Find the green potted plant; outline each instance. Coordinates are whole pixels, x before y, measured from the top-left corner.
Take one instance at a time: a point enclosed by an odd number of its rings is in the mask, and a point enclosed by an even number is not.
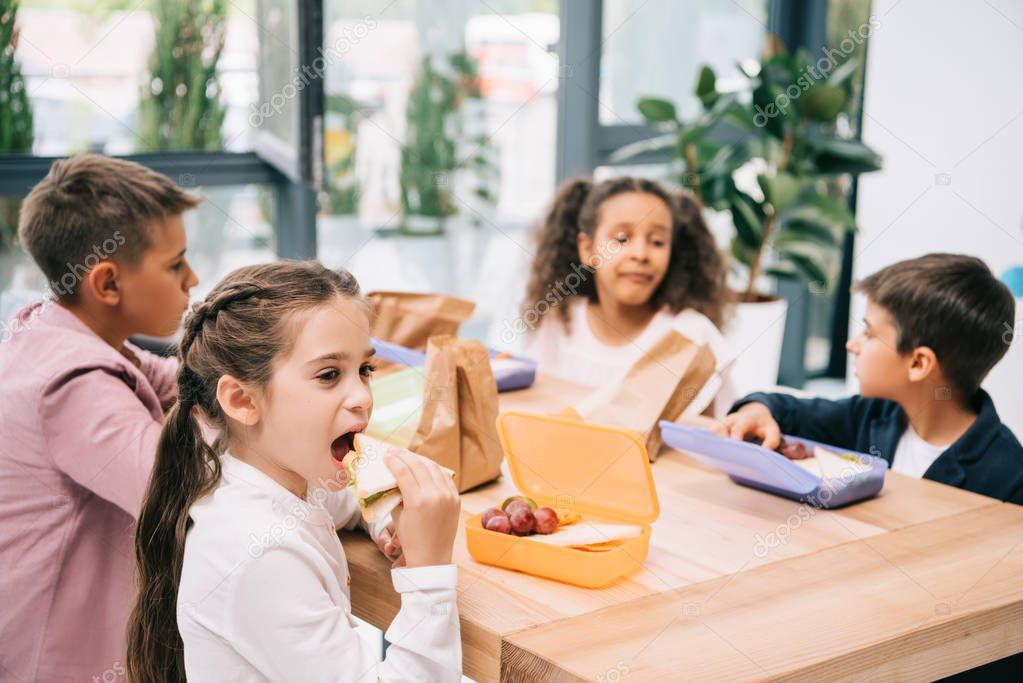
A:
[[[320,207],[325,214],[331,216],[354,216],[358,211],[358,185],[355,173],[357,131],[359,116],[357,102],[347,95],[331,95],[326,98],[327,120],[324,135],[325,188],[320,200]]]
[[[220,150],[223,146],[222,129],[225,113],[217,71],[224,45],[227,22],[227,0],[196,0],[188,2],[151,2],[150,7],[155,25],[154,47],[149,59],[149,75],[141,94],[138,113],[139,145],[146,151]],[[202,272],[215,272],[224,244],[226,227],[235,190],[229,187],[203,188],[202,193],[206,200],[196,211],[195,254],[193,261]],[[190,184],[187,177],[175,179],[186,186]]]
[[[780,352],[786,303],[764,291],[765,276],[800,280],[821,288],[830,287],[837,272],[843,233],[857,229],[855,219],[842,199],[841,180],[881,168],[881,158],[863,142],[840,136],[838,122],[850,90],[850,79],[858,63],[853,59],[832,67],[826,74],[816,69],[804,51],[791,55],[772,36],[757,70],[742,71],[747,81],[740,90],[720,91],[715,74],[708,66],[701,67],[695,91],[702,108],[691,121],[681,121],[672,102],[657,98],[641,98],[636,106],[646,120],[664,130],[659,136],[618,149],[613,158],[622,161],[665,148],[673,150],[672,176],[699,197],[710,213],[716,212],[730,220],[732,235],[728,249],[732,264],[736,307],[727,333],[738,352],[756,340],[759,347],[767,342]],[[743,131],[737,142],[722,142],[716,134],[728,126]],[[776,380],[777,365],[761,364],[763,377],[772,385]],[[772,341],[762,337],[768,328],[774,332]]]
[[[467,136],[465,132],[468,106],[471,100],[480,112],[481,93],[476,63],[467,53],[459,52],[449,56],[443,68],[436,68],[432,55],[424,56],[417,71],[406,109],[406,130],[401,152],[400,186],[403,211],[402,232],[419,234],[441,234],[447,219],[459,212],[455,192],[455,176],[458,171],[471,171],[478,182],[473,195],[487,202],[493,201],[493,193],[489,186],[491,165],[488,139],[484,133]],[[468,143],[475,148],[468,154],[464,148]]]
[[[355,166],[358,152],[357,135],[361,115],[358,104],[354,99],[346,95],[327,95],[324,131],[324,190],[319,194],[318,241],[318,257],[326,263],[343,263],[358,247],[363,238],[359,216],[360,187],[355,172]]]
[[[26,86],[20,64],[15,56],[18,40],[17,12],[20,0],[0,0],[0,153],[22,153],[31,152],[34,140],[33,117]],[[6,287],[13,272],[13,255],[10,248],[16,243],[18,217],[22,199],[15,197],[2,197],[0,201],[0,291]]]
[[[154,46],[149,62],[149,79],[143,91],[139,107],[139,128],[144,148],[153,151],[180,150],[219,150],[222,146],[221,130],[226,110],[221,102],[217,68],[224,46],[227,19],[226,0],[197,0],[190,2],[152,2],[151,9],[156,27]]]

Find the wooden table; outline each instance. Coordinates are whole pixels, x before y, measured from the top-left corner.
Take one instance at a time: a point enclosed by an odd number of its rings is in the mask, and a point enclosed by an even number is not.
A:
[[[881,496],[845,509],[825,512],[738,485],[670,449],[653,466],[662,515],[654,526],[649,557],[636,572],[600,590],[583,589],[477,563],[469,557],[461,531],[455,545],[465,675],[480,681],[622,681],[803,679],[807,680],[934,679],[1023,651],[1023,508],[943,485],[889,473]],[[361,618],[384,629],[398,610],[399,600],[392,587],[387,562],[365,536],[343,536],[351,572],[353,611]],[[541,377],[532,389],[501,395],[501,407],[554,412],[581,396],[579,387]],[[463,496],[463,515],[477,513],[515,491],[508,476]]]

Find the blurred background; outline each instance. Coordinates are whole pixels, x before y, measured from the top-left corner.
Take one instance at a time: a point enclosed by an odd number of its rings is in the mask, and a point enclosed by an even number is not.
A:
[[[440,291],[472,299],[478,307],[463,332],[503,347],[502,332],[521,306],[537,223],[558,182],[575,175],[637,174],[661,179],[699,194],[708,208],[708,221],[733,266],[732,287],[743,296],[728,334],[750,386],[767,381],[831,394],[855,389],[843,343],[859,329],[863,303],[849,297],[850,282],[894,261],[936,250],[978,254],[1023,297],[1023,214],[1019,152],[1023,147],[1023,92],[1016,84],[1023,62],[1023,5],[1013,0],[990,0],[965,6],[950,0],[485,0],[0,0],[0,312],[5,320],[16,307],[43,294],[46,283],[14,239],[20,198],[47,172],[52,159],[85,151],[124,156],[159,170],[207,199],[187,220],[190,259],[201,280],[195,298],[239,265],[279,258],[311,258],[353,270],[365,289]],[[1023,372],[1023,353],[1018,342],[987,383],[1004,420],[1023,436],[1023,407],[1013,398],[1011,382]],[[815,191],[808,201],[782,200],[794,174]],[[785,216],[770,231],[767,215]]]

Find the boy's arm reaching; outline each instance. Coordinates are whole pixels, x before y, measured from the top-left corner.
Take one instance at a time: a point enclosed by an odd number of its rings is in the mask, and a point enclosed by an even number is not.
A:
[[[746,414],[754,414],[753,424],[763,422],[755,414],[756,409],[752,405],[759,404],[766,407],[777,426],[778,436],[788,434],[826,443],[840,448],[855,449],[859,431],[865,423],[867,400],[857,396],[839,400],[831,400],[819,398],[801,398],[781,393],[753,393],[734,403],[725,424],[740,422],[738,434],[734,432],[728,435],[739,439],[751,434],[765,440],[764,446],[773,449],[779,444],[773,439],[767,440],[763,435],[747,429],[748,420],[744,420]]]
[[[92,369],[59,380],[45,390],[41,400],[40,417],[43,438],[56,466],[79,485],[122,508],[134,518],[138,515],[152,468],[162,426],[123,379],[104,369]]]

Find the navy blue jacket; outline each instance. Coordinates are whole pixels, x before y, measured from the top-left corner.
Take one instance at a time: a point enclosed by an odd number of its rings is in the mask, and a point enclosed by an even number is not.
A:
[[[899,440],[908,425],[906,415],[898,404],[891,401],[853,396],[842,400],[802,399],[785,394],[753,393],[732,406],[731,412],[752,401],[766,405],[784,433],[884,458],[891,466]],[[962,436],[940,455],[924,474],[924,478],[961,488],[1005,501],[1023,504],[1023,447],[1009,429],[1000,420],[988,394],[981,389],[973,398],[972,407],[978,414],[976,420]]]

